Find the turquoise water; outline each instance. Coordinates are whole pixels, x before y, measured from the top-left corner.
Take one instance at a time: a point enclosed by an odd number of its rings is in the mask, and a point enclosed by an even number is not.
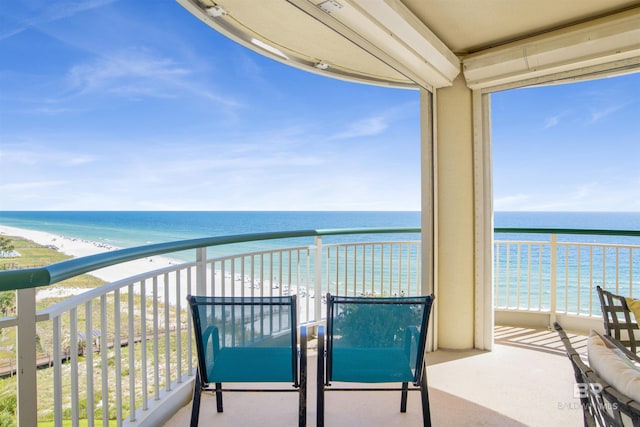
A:
[[[586,314],[599,314],[599,302],[594,288],[599,285],[620,294],[640,298],[640,249],[640,237],[579,235],[558,235],[558,246],[555,253],[557,265],[556,280],[557,309],[563,312]],[[548,243],[551,237],[547,234],[514,234],[498,233],[495,240],[521,240],[547,243],[520,246],[519,252],[517,245],[496,244],[495,261],[496,306],[518,308],[549,309],[551,304],[551,247]],[[495,226],[512,227],[568,228],[622,230],[640,230],[640,213],[588,213],[584,212],[558,213],[514,213],[500,212],[495,215]],[[595,246],[583,246],[591,243]]]
[[[0,212],[0,224],[42,231],[124,247],[194,238],[261,232],[332,228],[391,227],[420,227],[420,212],[375,212],[333,211],[325,212],[259,211],[169,212],[165,211],[133,212],[112,211]],[[628,213],[582,212],[495,212],[495,227],[521,227],[586,228],[640,230],[640,212]],[[638,238],[630,238],[595,236],[572,236],[575,241],[619,242],[623,239],[630,242],[637,242]],[[509,239],[526,240],[536,235],[499,234],[496,239]],[[381,236],[360,236],[359,239],[377,239]],[[352,240],[353,236],[334,238]]]
[[[198,238],[264,232],[317,229],[385,227],[420,227],[420,212],[356,212],[330,211],[326,212],[298,211],[197,211],[193,212],[153,211],[144,212],[136,211],[81,211],[47,212],[30,211],[26,212],[0,212],[0,224],[16,227],[35,230],[102,243],[121,248],[133,247],[148,244]],[[419,240],[419,234],[329,236],[323,239],[327,243],[360,242],[386,240]],[[265,250],[287,246],[308,245],[313,242],[312,238],[304,239],[289,239],[285,241],[269,241],[234,245],[239,252]],[[191,253],[174,255],[178,258],[193,259]],[[216,255],[216,250],[211,250],[211,254]]]
[[[146,244],[205,237],[276,231],[335,228],[392,227],[418,227],[420,223],[420,212],[246,212],[104,212],[82,211],[78,212],[0,212],[0,224],[46,232],[99,242],[118,247],[132,247]],[[573,311],[585,312],[594,302],[594,288],[598,284],[640,297],[640,251],[628,249],[596,249],[593,255],[575,245],[558,248],[558,306]],[[495,266],[498,306],[522,307],[528,304],[540,304],[543,309],[549,308],[551,272],[549,268],[551,255],[549,246],[524,246],[519,255],[514,247],[499,246],[495,254],[503,261]],[[495,212],[495,227],[615,229],[620,230],[640,230],[640,213],[570,212]],[[640,237],[572,235],[559,237],[559,241],[604,244],[611,243],[640,246]],[[369,235],[333,236],[323,239],[327,243],[362,242],[384,240],[418,240],[420,236],[414,233],[405,235]],[[243,252],[310,244],[311,239],[291,239],[284,241],[269,241],[238,245],[238,252]],[[500,234],[495,235],[496,240],[550,241],[550,236],[542,234]],[[523,272],[517,272],[531,261],[534,274],[530,277]],[[565,294],[580,295],[580,301],[565,299]],[[622,259],[620,270],[614,270],[616,259]],[[193,259],[193,254],[183,254],[177,258]],[[210,255],[218,255],[213,250]]]
[[[127,247],[186,239],[263,232],[331,228],[390,227],[416,227],[420,225],[420,212],[325,212],[217,211],[176,212],[160,211],[139,212],[103,211],[32,212],[0,212],[0,224],[17,227],[38,230],[66,236],[101,242],[120,247]]]

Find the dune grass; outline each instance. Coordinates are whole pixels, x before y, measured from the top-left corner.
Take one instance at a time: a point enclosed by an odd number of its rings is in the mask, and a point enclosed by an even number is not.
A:
[[[7,261],[15,263],[20,269],[45,265],[71,258],[51,248],[43,247],[33,242],[18,237],[12,238],[12,243],[21,256]],[[38,392],[38,426],[53,426],[53,369],[46,368],[37,370]],[[0,427],[15,425],[16,398],[16,377],[7,377],[0,380]],[[15,354],[16,332],[15,328],[0,329],[0,364],[3,357],[15,366]],[[38,342],[41,355],[52,354],[53,337],[50,322],[38,323]],[[94,288],[107,283],[90,275],[82,275],[51,286],[81,288]],[[70,364],[63,364],[63,418],[70,423],[70,386],[67,381],[70,376]],[[94,379],[94,400],[100,402],[101,367],[102,361],[101,353],[93,353]],[[124,347],[119,350],[122,369],[120,380],[126,393],[129,382],[129,350]],[[155,368],[161,370],[160,377],[162,383],[160,387],[164,387],[164,357],[166,345],[164,339],[160,339],[158,344],[160,357],[158,366],[149,366],[148,371],[151,376]],[[107,337],[112,333],[115,305],[114,294],[107,296]],[[116,355],[115,347],[100,350],[107,353],[107,362],[109,366],[109,384],[115,384],[115,373],[112,367],[115,363]],[[127,303],[128,295],[123,292],[120,296],[119,315],[125,329],[128,320]],[[70,317],[66,315],[61,317],[63,342],[63,347],[68,345]],[[86,316],[85,306],[79,306],[77,312],[78,332],[84,332]],[[38,300],[37,310],[43,309],[65,299],[65,297],[55,297]],[[81,355],[79,365],[79,384],[81,388],[86,385],[86,361]],[[81,391],[80,412],[80,425],[86,425],[86,392]],[[94,305],[92,311],[92,324],[94,329],[100,329],[100,310]],[[132,312],[137,326],[141,316],[139,310],[141,297],[138,295]],[[172,359],[179,356],[175,354],[176,334],[170,334],[169,351]],[[117,409],[112,404],[108,407],[110,423],[115,423]],[[134,358],[138,361],[143,344],[139,342],[134,345]],[[102,408],[92,408],[97,422],[101,424]],[[122,402],[123,417],[127,417],[129,400]],[[152,342],[148,340],[146,344],[148,355],[153,351]],[[175,322],[177,313],[171,308],[171,325]],[[136,389],[136,402],[141,401],[141,391]],[[180,336],[184,343],[188,338],[184,331]],[[188,363],[184,355],[180,355],[184,364]],[[147,314],[153,304],[147,303]],[[159,309],[163,314],[165,306],[159,305]],[[172,360],[169,364],[173,365],[176,361]],[[113,403],[113,397],[108,400]]]

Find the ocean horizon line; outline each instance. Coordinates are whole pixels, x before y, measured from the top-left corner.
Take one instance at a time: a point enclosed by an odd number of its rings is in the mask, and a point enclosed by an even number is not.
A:
[[[271,209],[36,209],[25,210],[21,209],[2,209],[0,213],[45,212],[195,212],[268,212],[266,213],[275,212],[423,212],[419,209],[277,209],[279,210]],[[494,213],[583,213],[606,214],[640,214],[640,211],[624,210],[521,210],[494,210]]]
[[[243,211],[230,210],[226,211],[130,211],[104,210],[86,211],[69,210],[65,211],[0,211],[0,224],[12,227],[37,230],[59,235],[79,238],[123,248],[148,244],[204,237],[299,230],[382,228],[415,228],[421,226],[421,211],[415,211],[267,211],[263,210]],[[640,212],[604,212],[582,211],[578,212],[524,211],[495,211],[494,216],[494,226],[508,228],[558,228],[618,230],[640,230]],[[358,239],[368,239],[364,235]]]

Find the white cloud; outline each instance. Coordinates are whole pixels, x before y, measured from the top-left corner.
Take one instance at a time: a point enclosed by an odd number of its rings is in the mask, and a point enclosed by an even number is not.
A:
[[[526,194],[515,194],[494,199],[494,210],[501,211],[517,210],[521,210],[524,203],[531,199],[531,196]]]
[[[135,92],[153,96],[167,96],[162,92],[158,90],[156,95],[152,92],[153,85],[161,81],[169,82],[173,79],[190,74],[187,69],[179,67],[171,59],[155,57],[147,50],[136,49],[119,52],[113,55],[102,57],[92,62],[74,66],[69,72],[69,78],[73,87],[78,89],[82,92],[90,92],[101,91],[125,94],[131,94],[133,86],[132,80],[137,88]]]
[[[148,49],[125,49],[109,55],[98,56],[94,60],[71,67],[67,75],[71,96],[84,96],[91,97],[103,95],[135,99],[146,98],[160,98],[164,99],[179,98],[185,94],[195,95],[232,109],[240,108],[243,104],[233,97],[224,95],[207,84],[200,83],[191,68],[180,64],[172,59],[157,54]]]
[[[94,155],[65,150],[49,149],[46,145],[34,144],[21,144],[0,151],[0,164],[2,169],[6,171],[11,169],[24,171],[28,167],[42,167],[39,165],[47,165],[46,170],[49,171],[53,170],[58,166],[77,166],[97,161]]]
[[[96,157],[91,155],[73,155],[68,158],[64,159],[62,163],[66,165],[73,166],[82,165],[96,161]]]
[[[15,23],[7,24],[0,33],[0,41],[9,38],[22,32],[29,28],[38,26],[47,23],[70,17],[78,13],[105,6],[117,0],[68,0],[52,2],[48,1],[37,2],[30,8],[25,8],[19,11],[25,15],[14,19]],[[24,8],[25,3],[21,4]],[[17,5],[15,3],[12,7]]]
[[[56,181],[42,181],[24,182],[16,183],[0,184],[0,191],[9,193],[30,190],[36,190],[49,189],[52,187],[56,187],[66,185],[69,181],[60,180]],[[11,196],[6,194],[5,194],[4,197]]]
[[[330,139],[346,139],[367,136],[372,136],[380,134],[386,130],[389,127],[388,118],[384,116],[375,116],[356,121],[350,124],[345,131],[339,133],[332,136]]]
[[[563,121],[572,115],[572,111],[563,111],[551,116],[546,117],[543,129],[549,129],[557,126],[563,123]]]
[[[592,111],[591,116],[591,121],[596,122],[606,117],[611,115],[624,108],[631,103],[626,101],[626,103],[614,105],[611,105],[607,107]]]
[[[548,129],[557,126],[560,122],[560,115],[555,115],[557,116],[554,116],[547,118],[545,122],[544,129]]]
[[[640,207],[640,177],[619,176],[615,177],[611,176],[607,181],[594,181],[556,189],[549,191],[532,192],[528,195],[523,193],[510,196],[495,198],[494,203],[494,210],[500,211],[638,211]]]

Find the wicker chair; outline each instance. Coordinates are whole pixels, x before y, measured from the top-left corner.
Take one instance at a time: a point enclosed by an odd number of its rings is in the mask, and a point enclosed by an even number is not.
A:
[[[633,314],[630,310],[624,297],[619,295],[614,294],[597,286],[597,290],[601,306],[601,309],[604,322],[604,327],[606,334],[614,338],[628,348],[631,352],[636,353],[640,350],[640,336],[636,335],[636,331],[640,331],[640,328]]]
[[[582,407],[585,426],[607,426],[623,427],[632,426],[636,427],[640,426],[640,403],[619,392],[606,382],[593,370],[583,362],[580,356],[573,347],[565,332],[558,323],[553,323],[565,347],[567,355],[571,362],[574,372],[576,383],[582,385],[580,398]],[[608,336],[602,336],[607,342],[614,345],[624,353],[630,360],[639,361],[636,355],[631,353],[619,342]]]

